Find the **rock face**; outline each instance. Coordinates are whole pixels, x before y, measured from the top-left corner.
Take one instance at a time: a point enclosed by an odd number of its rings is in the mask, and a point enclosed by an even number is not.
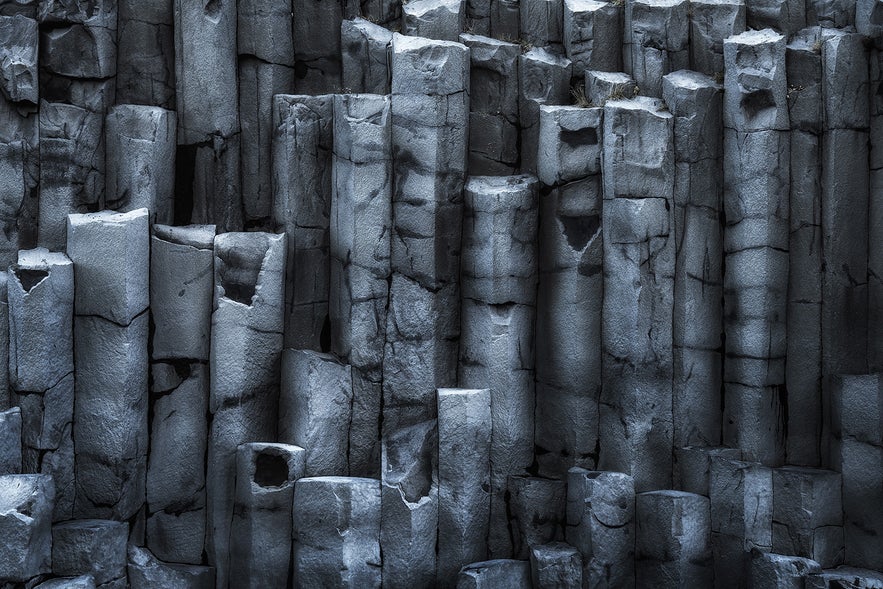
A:
[[[52,517],[54,498],[54,485],[51,475],[33,474],[22,475],[14,474],[0,476],[0,529],[3,539],[0,543],[0,580],[12,582],[25,582],[32,578],[52,571]]]
[[[54,574],[69,576],[90,574],[97,586],[125,582],[126,575],[128,524],[107,520],[74,520],[54,525],[52,529],[52,570]]]

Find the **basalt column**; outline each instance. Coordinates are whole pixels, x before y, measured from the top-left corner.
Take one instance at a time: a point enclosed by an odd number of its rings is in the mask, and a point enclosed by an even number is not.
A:
[[[389,293],[390,259],[390,236],[392,225],[392,166],[390,100],[388,96],[364,95],[335,96],[333,178],[333,190],[331,200],[331,287],[330,293],[331,349],[352,366],[352,412],[349,426],[349,474],[361,476],[376,476],[380,469],[380,433],[383,363]]]
[[[175,109],[175,75],[174,0],[119,0],[116,98],[118,103],[151,105],[167,109]]]
[[[540,107],[539,133],[541,148],[537,155],[539,177],[543,187],[540,198],[539,269],[536,334],[537,388],[535,443],[539,475],[564,479],[570,467],[596,468],[598,459],[599,401],[601,390],[601,310],[603,292],[601,211],[602,207],[601,157],[603,109],[545,105]]]
[[[311,96],[277,95],[273,99],[273,123],[275,129],[272,148],[273,166],[273,213],[276,231],[286,233],[287,243],[285,309],[285,345],[290,348],[320,350],[327,349],[327,333],[329,286],[329,219],[332,193],[333,99],[331,95]]]
[[[625,71],[633,76],[643,95],[661,97],[663,76],[671,72],[687,68],[689,64],[689,27],[688,4],[685,0],[627,0],[625,8],[623,31],[623,58]]]
[[[487,540],[490,558],[508,558],[512,551],[507,494],[508,476],[526,474],[534,459],[534,327],[536,311],[537,251],[537,181],[531,176],[511,176],[495,177],[473,176],[466,183],[461,274],[461,341],[458,386],[489,389],[491,402],[490,495],[490,526]]]
[[[676,256],[674,286],[673,345],[674,371],[673,407],[674,447],[716,445],[720,442],[721,422],[720,398],[722,383],[721,379],[723,235],[720,219],[722,204],[722,187],[721,86],[705,75],[689,71],[679,71],[663,77],[663,96],[674,117],[675,170],[674,227]]]
[[[675,153],[672,148],[674,118],[658,99],[639,97],[629,101],[608,101],[604,108],[603,192],[604,290],[602,321],[603,383],[601,402],[599,467],[632,474],[637,491],[670,488],[672,479],[673,309],[673,299],[676,250],[673,221]]]
[[[162,560],[180,563],[201,564],[204,546],[206,519],[205,477],[208,424],[209,373],[208,369],[213,289],[213,244],[215,233],[213,226],[172,227],[154,224],[151,240],[151,273],[150,292],[153,329],[151,360],[150,450],[146,482],[147,502],[146,542],[151,551]]]
[[[135,515],[144,503],[148,445],[148,355],[149,255],[148,210],[139,209],[128,213],[103,212],[70,216],[68,221],[67,252],[73,262],[75,283],[74,334],[76,396],[74,403],[74,447],[76,454],[76,480],[75,517],[126,520]]]
[[[730,36],[744,32],[746,28],[746,0],[694,0],[689,3],[690,15],[690,69],[711,76],[717,81],[722,80],[724,68],[723,41]]]
[[[8,285],[10,346],[9,351],[9,372],[12,389],[12,404],[21,408],[21,472],[53,475],[56,491],[53,521],[72,519],[74,503],[74,452],[72,436],[74,403],[73,313],[74,305],[74,269],[69,257],[60,253],[51,253],[44,249],[19,251],[18,265],[11,266]]]
[[[237,5],[229,0],[174,0],[175,69],[179,156],[183,161],[192,162],[185,169],[188,175],[179,182],[191,196],[192,203],[183,198],[175,216],[177,223],[214,223],[220,232],[242,230],[243,208],[240,184],[240,127],[238,103],[237,48]]]
[[[771,465],[780,464],[784,458],[786,321],[788,276],[789,222],[788,192],[790,157],[789,119],[786,99],[785,58],[785,37],[771,30],[745,32],[724,41],[725,66],[724,99],[724,211],[726,222],[724,237],[725,272],[724,276],[725,382],[723,442],[741,449],[745,459]]]
[[[868,296],[869,304],[868,349],[868,360],[870,371],[883,371],[883,49],[883,26],[879,26],[877,47],[871,51],[870,64],[870,177],[869,224]],[[878,10],[883,10],[879,5]]]
[[[300,94],[320,94],[338,91],[341,83],[341,23],[343,18],[351,18],[360,14],[359,0],[292,0],[295,80],[295,91]],[[386,3],[390,0],[368,0]],[[374,18],[379,21],[387,23],[386,19]]]
[[[394,181],[390,295],[383,369],[383,400],[384,406],[382,462],[383,498],[381,537],[384,555],[384,574],[395,587],[431,586],[435,581],[438,492],[435,469],[438,442],[435,436],[436,388],[455,385],[460,325],[459,304],[460,236],[467,147],[469,51],[462,44],[393,35],[391,108]]]
[[[622,70],[622,26],[623,10],[621,4],[592,0],[564,0],[563,29],[564,45],[567,57],[573,62],[574,76],[578,81],[585,70],[606,71],[616,72]]]
[[[228,556],[235,487],[235,457],[237,448],[241,443],[271,440],[276,438],[281,353],[282,346],[285,254],[285,235],[252,232],[222,234],[215,237],[214,247],[215,293],[211,335],[209,408],[211,420],[208,448],[207,497],[207,549],[210,562],[217,568],[218,589],[228,587]]]
[[[272,167],[271,146],[273,138],[273,95],[293,92],[294,88],[294,48],[292,34],[292,0],[240,0],[237,5],[238,16],[237,37],[238,55],[239,105],[241,133],[240,150],[244,220],[247,227],[269,227],[272,211]]]

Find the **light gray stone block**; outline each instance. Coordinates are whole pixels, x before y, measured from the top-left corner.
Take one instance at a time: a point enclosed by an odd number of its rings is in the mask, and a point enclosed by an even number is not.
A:
[[[37,67],[38,41],[38,24],[34,19],[18,14],[13,16],[0,16],[0,35],[5,41],[0,53],[0,87],[8,100],[15,102],[24,102],[37,103],[39,92],[39,76]]]
[[[539,147],[539,106],[543,104],[567,104],[571,103],[570,86],[573,67],[572,62],[562,54],[549,48],[535,47],[519,56],[519,113],[521,129],[520,151],[521,155],[520,166],[522,173],[536,173],[536,159]]]
[[[547,186],[554,186],[600,174],[601,170],[601,142],[603,110],[599,108],[583,108],[575,106],[540,105],[539,146],[537,157],[537,172],[539,180]]]
[[[76,456],[76,495],[73,514],[77,517],[127,520],[141,510],[145,497],[145,481],[148,444],[148,314],[142,313],[124,327],[100,317],[90,315],[74,316],[74,336],[76,391],[73,432]]]
[[[107,153],[106,208],[124,212],[145,208],[149,209],[151,222],[169,224],[174,221],[175,161],[176,137],[176,121],[174,112],[156,107],[138,105],[118,104],[107,115],[105,126]]]
[[[240,54],[238,62],[239,92],[239,112],[241,131],[240,149],[242,202],[246,227],[269,227],[273,212],[273,159],[271,154],[275,128],[273,118],[274,96],[291,92],[294,87],[294,68],[289,64],[264,61],[240,47]],[[267,38],[282,34],[278,26],[274,29],[268,28],[260,32]],[[286,17],[274,19],[281,25],[287,24],[290,18],[288,10],[284,10]],[[288,30],[290,39],[290,25],[282,30]],[[240,14],[240,23],[244,17]]]
[[[607,100],[616,100],[629,99],[638,95],[640,91],[631,75],[620,72],[610,72],[594,70],[586,70],[585,77],[584,92],[590,104],[596,106],[604,106]]]
[[[643,95],[660,97],[662,92],[662,77],[668,73],[689,67],[689,25],[688,2],[681,0],[636,0],[626,3],[623,28],[623,47],[625,71],[633,76]]]
[[[515,589],[528,589],[531,585],[530,566],[527,561],[521,560],[499,559],[473,563],[463,567],[459,572],[456,581],[456,589],[491,589],[497,587],[505,587]]]
[[[724,105],[723,114],[725,127],[742,131],[789,130],[787,95],[785,47],[787,37],[769,29],[747,31],[724,40]]]
[[[438,506],[438,556],[437,583],[441,588],[454,586],[456,574],[464,565],[486,559],[490,516],[491,434],[492,422],[490,389],[438,389]]]
[[[382,396],[382,370],[389,295],[390,257],[392,218],[392,167],[390,101],[388,97],[375,95],[351,95],[335,97],[335,151],[333,163],[333,191],[331,199],[331,287],[330,292],[331,350],[352,365],[352,418],[349,428],[349,471],[351,475],[378,476],[380,461],[380,419]]]
[[[631,101],[608,101],[604,109],[604,152],[612,155],[603,160],[604,195],[603,208],[604,291],[602,321],[602,372],[605,384],[601,397],[599,468],[616,470],[633,475],[637,491],[671,487],[671,475],[673,366],[672,361],[672,332],[675,244],[671,212],[674,190],[673,115],[660,109],[661,100],[640,97]]]
[[[293,509],[294,519],[294,539],[293,566],[295,587],[324,587],[379,588],[381,584],[380,528],[381,516],[380,480],[350,477],[309,477],[300,479],[295,484]]]
[[[21,408],[15,407],[0,412],[0,476],[22,473],[22,425]]]
[[[810,559],[792,556],[752,551],[748,573],[750,586],[759,589],[803,589],[808,576],[821,572],[821,566],[816,562]]]
[[[722,80],[724,70],[723,41],[731,36],[743,33],[746,29],[746,0],[699,0],[690,2],[690,68],[694,70]]]
[[[635,553],[635,492],[634,479],[626,474],[613,472],[591,471],[575,467],[568,470],[567,483],[567,515],[566,536],[567,542],[578,549],[582,557],[583,567],[583,586],[605,588],[632,586],[635,581],[634,557]]]
[[[690,447],[676,448],[674,452],[674,481],[676,488],[691,493],[708,496],[709,492],[709,479],[711,467],[711,459],[716,456],[733,460],[742,460],[742,452],[738,449],[723,447],[706,447],[692,446]]]
[[[0,535],[3,539],[0,543],[0,579],[11,582],[25,582],[38,575],[49,573],[52,569],[52,542],[51,525],[54,497],[54,484],[51,476],[30,474],[26,475],[0,475]]]
[[[341,24],[341,36],[342,82],[343,88],[350,92],[359,93],[388,94],[390,90],[390,70],[387,56],[392,39],[392,32],[381,26],[363,18],[357,18],[350,20],[343,20]]]
[[[127,523],[107,520],[90,519],[88,520],[75,520],[59,523],[52,527],[52,570],[55,575],[70,576],[90,574],[97,585],[112,583],[126,577],[126,566],[127,542],[129,527]]]
[[[530,547],[563,540],[566,508],[566,482],[561,480],[524,476],[510,476],[508,480],[509,504],[513,545],[513,556],[524,559],[530,558]]]
[[[563,13],[563,41],[567,56],[573,63],[577,79],[582,71],[588,70],[618,72],[622,69],[621,47],[622,43],[622,6],[611,2],[595,0],[564,0]]]
[[[294,48],[292,34],[292,0],[279,2],[267,0],[243,0],[237,4],[237,33],[236,37],[237,49],[240,56],[250,55],[265,63],[289,66],[294,66]]]
[[[746,2],[746,23],[748,28],[757,30],[766,29],[773,29],[789,36],[795,33],[806,26],[806,2],[791,0],[762,0],[758,2]]]
[[[175,48],[173,0],[121,0],[118,4],[118,18],[116,96],[120,104],[142,104],[158,106],[168,110],[176,107]]]
[[[67,216],[72,213],[98,209],[104,196],[105,172],[104,116],[73,105],[41,101],[39,112],[39,245],[54,250],[63,250],[66,243],[66,228]]]
[[[285,343],[287,347],[321,350],[321,338],[328,314],[329,280],[329,220],[332,195],[333,99],[331,95],[313,96],[285,96],[274,96],[273,183],[274,222],[277,230],[286,232],[288,246],[286,276],[300,278],[286,282],[285,307]]]
[[[563,19],[564,13],[563,0],[520,0],[520,39],[533,46],[542,47],[563,43]]]
[[[350,450],[350,425],[353,419],[353,380],[350,366],[342,364],[333,355],[304,350],[285,349],[282,359],[282,387],[279,399],[279,412],[278,439],[282,442],[299,446],[305,449],[305,476],[345,476],[349,473],[348,454]]]
[[[134,318],[143,313],[149,304],[149,250],[148,209],[141,208],[127,213],[102,212],[70,215],[68,219],[67,240],[67,253],[74,265],[76,288],[74,311],[76,315],[100,317],[122,326],[128,325]]]
[[[458,41],[459,35],[465,28],[466,13],[464,0],[412,0],[402,4],[402,34],[417,37],[449,41]]]
[[[51,73],[73,78],[96,79],[112,78],[116,73],[117,51],[117,4],[108,2],[94,7],[98,10],[82,13],[76,20],[57,14],[60,18],[43,18],[41,22],[54,21],[54,26],[41,32],[40,44],[41,66]]]
[[[383,439],[380,542],[383,556],[382,572],[385,583],[397,587],[434,587],[437,562],[438,495],[437,446],[438,442],[437,423],[432,420],[406,427]]]
[[[286,236],[259,232],[221,234],[215,237],[215,300],[212,321],[210,364],[211,385],[209,407],[211,418],[207,463],[207,549],[210,562],[216,569],[219,587],[227,587],[230,525],[233,510],[235,459],[236,449],[241,443],[276,439],[280,361],[282,346]]]
[[[460,41],[470,49],[470,96],[468,169],[471,175],[506,175],[515,173],[518,162],[518,133],[519,121],[518,66],[521,49],[518,44],[466,33],[460,35]]]
[[[537,589],[582,589],[582,559],[578,550],[569,544],[560,542],[531,547],[530,562],[533,587]]]
[[[692,587],[696,589],[713,586],[714,571],[711,554],[711,530],[709,500],[704,496],[673,490],[661,490],[638,494],[636,498],[636,585],[642,587]]]
[[[213,247],[215,226],[198,226],[173,227],[166,225],[154,225],[151,241],[150,280],[150,299],[152,318],[154,325],[151,354],[152,360],[185,359],[207,361],[209,357],[211,319],[214,282],[213,277],[214,254]]]
[[[75,577],[69,577],[52,579],[36,585],[35,589],[95,589],[96,587],[93,577],[90,575],[82,575]]]
[[[156,587],[162,587],[170,589],[211,589],[215,587],[215,571],[212,567],[165,563],[156,558],[149,550],[130,544],[128,548],[128,562],[127,567],[129,583],[132,589],[152,589]]]
[[[880,572],[853,567],[844,566],[834,569],[810,574],[805,577],[805,589],[834,589],[838,586],[851,586],[860,589],[883,589],[883,576]]]
[[[272,443],[249,443],[238,446],[237,457],[236,490],[231,535],[231,566],[230,586],[246,588],[286,588],[289,582],[292,529],[292,506],[295,481],[304,476],[305,451],[301,447]]]
[[[146,545],[158,558],[180,563],[201,564],[206,526],[205,470],[208,435],[207,415],[208,411],[209,381],[208,367],[204,363],[181,361],[155,362],[151,367],[152,377],[150,451],[147,467],[146,484],[147,517],[146,528]]]
[[[8,229],[0,235],[0,268],[15,262],[18,249],[34,247],[38,234],[37,225],[39,202],[40,159],[38,147],[39,137],[39,114],[28,110],[22,112],[0,92],[0,114],[6,122],[0,134],[0,179],[4,187],[0,200],[0,218]]]
[[[237,62],[236,32],[237,22],[237,3],[220,2],[196,3],[185,0],[174,0],[175,74],[178,143],[186,146],[214,140],[213,135],[228,139],[239,132]]]
[[[817,561],[823,568],[830,568],[843,562],[843,526],[841,483],[841,474],[826,470],[787,466],[773,470],[773,552],[803,557]]]

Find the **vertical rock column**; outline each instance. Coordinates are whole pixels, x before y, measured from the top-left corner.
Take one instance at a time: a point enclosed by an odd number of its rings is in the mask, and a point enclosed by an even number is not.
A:
[[[520,45],[486,37],[465,33],[460,36],[460,42],[470,48],[470,80],[469,151],[468,169],[471,175],[503,175],[515,173],[518,163],[518,128],[519,122],[518,61],[521,51]]]
[[[634,481],[631,476],[616,472],[589,471],[576,467],[569,469],[567,483],[567,516],[566,541],[580,551],[583,565],[583,587],[594,587],[609,588],[634,586],[635,580],[634,558],[635,554],[635,498]]]
[[[273,138],[273,95],[291,93],[294,89],[294,48],[292,34],[292,0],[240,0],[237,5],[238,22],[236,39],[238,50],[239,104],[241,134],[240,151],[244,220],[247,227],[267,227],[270,223],[272,211],[272,167],[271,146]]]
[[[352,414],[348,429],[349,473],[361,476],[377,476],[380,469],[380,435],[383,363],[389,294],[390,257],[392,218],[392,166],[390,100],[388,96],[366,95],[335,96],[333,178],[333,189],[331,201],[331,283],[330,295],[331,349],[352,366]]]
[[[674,118],[675,170],[674,227],[676,255],[674,285],[673,345],[674,371],[673,407],[674,447],[719,444],[721,432],[721,374],[723,258],[723,234],[720,219],[722,204],[722,185],[721,86],[705,75],[689,71],[678,71],[663,77],[663,97]]]
[[[690,15],[690,69],[711,76],[717,81],[722,81],[724,69],[723,41],[731,36],[744,32],[746,28],[746,0],[694,0],[689,3]]]
[[[359,12],[359,2],[352,0],[292,0],[294,53],[295,63],[295,93],[309,95],[337,92],[341,83],[341,19],[357,16]],[[368,0],[385,3],[389,0]],[[384,19],[378,19],[374,16],[376,21],[389,22]]]
[[[242,443],[276,439],[282,338],[286,239],[284,235],[252,232],[220,234],[214,238],[215,295],[212,319],[210,362],[210,406],[211,420],[208,448],[207,495],[207,549],[210,563],[217,568],[218,589],[228,587],[228,557],[235,488],[235,456],[237,448]]]
[[[328,318],[329,276],[329,219],[332,193],[333,99],[331,95],[315,96],[276,95],[273,100],[274,135],[272,148],[273,166],[273,213],[276,230],[286,234],[287,244],[285,300],[285,346],[289,348],[323,350],[323,335]]]
[[[20,407],[14,407],[0,412],[0,476],[10,474],[22,474],[22,413]]]
[[[825,124],[822,140],[822,176],[821,221],[823,241],[822,319],[822,375],[845,374],[862,374],[867,372],[868,274],[869,149],[868,53],[863,35],[838,30],[830,31],[825,28],[821,44],[823,113]]]
[[[603,161],[603,260],[604,290],[602,318],[602,365],[604,386],[601,397],[599,467],[632,474],[638,491],[670,487],[672,478],[672,405],[673,377],[672,334],[675,246],[673,219],[674,174],[673,117],[658,99],[639,97],[629,101],[608,101],[604,108]]]
[[[877,570],[883,569],[883,514],[877,507],[883,500],[883,451],[880,444],[883,428],[883,375],[878,373],[867,375],[849,375],[832,379],[831,385],[833,456],[837,462],[833,466],[842,473],[842,491],[845,550],[845,564]]]
[[[341,22],[341,33],[342,85],[345,92],[360,93],[388,94],[390,90],[390,77],[388,55],[393,33],[386,28],[362,18],[349,19]]]
[[[118,35],[116,97],[118,103],[151,105],[167,109],[175,109],[175,41],[173,29],[174,19],[174,0],[120,0],[118,4]]]
[[[11,268],[8,291],[10,344],[9,349],[10,380],[13,392],[13,404],[21,409],[22,472],[52,475],[56,491],[53,521],[72,519],[74,503],[74,452],[72,435],[74,403],[74,356],[73,345],[74,269],[69,257],[60,253],[51,253],[44,249],[19,251],[19,263]]]
[[[68,222],[67,252],[74,265],[75,290],[74,335],[76,395],[74,405],[74,445],[76,456],[76,482],[75,517],[126,520],[135,515],[144,503],[148,445],[148,388],[149,222],[147,209],[139,209],[128,213],[106,212],[70,215]]]
[[[869,315],[868,336],[868,362],[870,371],[883,371],[883,27],[881,27],[877,48],[871,51],[869,72],[870,71],[870,189],[868,224],[869,235],[868,286]]]
[[[509,504],[513,545],[513,557],[524,560],[530,557],[530,547],[564,539],[564,528],[566,512],[566,481],[539,477],[517,476],[510,476],[508,482]]]
[[[126,212],[140,208],[148,208],[152,223],[170,224],[174,221],[176,132],[176,117],[173,111],[151,106],[121,104],[112,108],[107,116],[105,124],[105,142],[107,147],[106,208]]]
[[[540,147],[537,156],[539,177],[543,187],[540,206],[539,264],[536,336],[537,395],[535,441],[539,475],[564,479],[571,466],[595,468],[598,460],[599,402],[601,391],[601,309],[603,292],[601,211],[602,207],[601,158],[602,109],[544,105],[540,109],[539,131]]]
[[[462,296],[461,309],[462,317],[459,380],[460,387],[489,388],[491,400],[491,481],[489,549],[491,558],[506,558],[512,551],[507,501],[508,476],[526,474],[533,461],[534,401],[534,334],[537,264],[537,184],[535,178],[528,176],[490,177],[472,176],[466,184],[461,280]]]
[[[789,234],[789,208],[787,187],[790,179],[790,145],[785,65],[785,37],[770,30],[745,32],[724,41],[725,67],[724,100],[724,211],[726,222],[724,237],[725,353],[723,443],[742,449],[745,459],[771,465],[780,464],[784,457],[784,400]]]
[[[15,474],[0,476],[0,532],[5,540],[0,547],[0,578],[13,585],[17,583],[23,585],[34,577],[50,573],[52,569],[52,516],[54,497],[54,484],[51,476],[30,474],[26,475]]]
[[[539,147],[539,106],[544,105],[561,105],[570,103],[571,78],[573,69],[572,62],[562,55],[543,48],[533,48],[519,56],[518,70],[519,82],[519,118],[521,127],[520,148],[520,169],[522,173],[537,173],[537,158]]]
[[[231,569],[230,586],[240,588],[285,589],[289,583],[292,544],[292,507],[295,482],[304,475],[304,449],[284,444],[268,443],[246,443],[237,449],[236,488],[231,537]]]
[[[466,28],[465,24],[466,17],[465,4],[464,0],[410,0],[402,3],[402,17],[401,32],[405,35],[421,37],[438,40],[457,41],[460,33]]]
[[[151,360],[150,450],[146,482],[147,500],[146,542],[150,550],[162,560],[194,564],[202,563],[206,524],[205,472],[208,437],[209,354],[213,289],[213,244],[215,233],[213,226],[172,227],[154,224],[151,240],[150,292],[153,329]]]
[[[633,76],[643,95],[661,97],[663,76],[671,72],[686,69],[689,65],[689,25],[688,2],[684,0],[628,0],[625,7],[623,34],[624,70]]]
[[[180,204],[175,216],[177,224],[196,223],[216,224],[220,232],[242,230],[243,209],[240,185],[240,125],[238,107],[237,44],[237,5],[229,0],[174,0],[175,72],[179,154],[183,177],[177,181],[191,197],[187,203],[179,193]]]
[[[553,45],[561,45],[563,38],[563,0],[519,0],[520,16],[520,32],[519,39],[533,46],[542,47]]]
[[[790,226],[787,316],[787,358],[785,368],[785,381],[788,387],[788,414],[786,450],[788,464],[818,465],[822,424],[822,334],[821,330],[823,261],[821,220],[821,137],[823,124],[821,83],[822,79],[821,54],[815,47],[821,33],[820,28],[805,29],[792,38],[786,49],[789,118],[791,130],[789,222]]]
[[[31,5],[29,10],[23,6],[25,14],[0,15],[0,35],[5,41],[0,52],[0,116],[5,122],[0,131],[0,219],[5,229],[0,240],[0,268],[15,262],[17,249],[32,247],[36,244],[38,207],[40,157],[38,149],[39,133],[38,116],[36,109],[39,99],[38,45],[39,39],[38,24],[33,18],[37,6]]]
[[[566,55],[573,63],[574,78],[581,80],[584,70],[619,72],[622,68],[622,26],[623,10],[621,4],[592,0],[564,0],[563,29],[563,38]]]
[[[458,570],[467,564],[486,560],[490,513],[490,472],[492,419],[491,414],[491,392],[487,389],[443,389],[438,389],[438,467],[439,489],[438,554],[437,587],[454,587]]]
[[[391,265],[392,273],[383,376],[384,412],[384,435],[391,435],[401,428],[434,418],[436,414],[435,390],[455,383],[460,325],[459,300],[460,241],[467,144],[469,51],[461,44],[395,35],[393,39],[392,70],[392,135],[394,178]]]
[[[304,589],[315,587],[336,587],[356,589],[379,589],[381,585],[380,548],[380,483],[375,479],[343,477],[309,477],[298,480],[295,484],[293,508],[293,559],[294,587]]]

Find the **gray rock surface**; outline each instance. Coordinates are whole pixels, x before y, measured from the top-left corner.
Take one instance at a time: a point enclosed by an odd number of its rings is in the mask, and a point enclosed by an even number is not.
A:
[[[487,389],[438,389],[438,555],[437,586],[453,588],[457,571],[466,565],[486,558],[491,505],[490,481],[491,471],[491,392]]]
[[[118,4],[118,15],[116,97],[120,104],[141,104],[157,106],[166,109],[173,109],[176,105],[174,13],[174,0],[120,0]]]
[[[581,553],[583,568],[583,586],[606,588],[632,586],[635,581],[635,487],[633,477],[623,473],[586,470],[575,466],[568,471],[567,492],[566,540]]]
[[[530,562],[533,587],[537,589],[582,589],[582,559],[578,550],[569,544],[561,542],[532,546],[530,556]]]
[[[392,32],[385,28],[363,18],[356,18],[351,20],[343,20],[341,24],[341,35],[342,85],[348,92],[359,93],[388,94],[390,90],[390,73],[387,55],[392,41]]]
[[[841,483],[841,475],[833,471],[798,467],[783,467],[773,470],[773,551],[780,554],[804,557],[817,562],[824,568],[830,568],[843,563],[843,521]]]
[[[520,0],[520,39],[529,44],[536,47],[543,47],[555,44],[561,44],[563,40],[563,0]]]
[[[3,539],[0,543],[0,580],[12,582],[24,582],[38,575],[49,573],[52,569],[52,537],[51,526],[54,498],[54,484],[51,476],[39,474],[14,474],[0,476],[0,535]]]
[[[333,190],[331,200],[331,281],[330,296],[331,350],[352,365],[352,410],[348,442],[350,475],[378,476],[380,463],[380,426],[382,395],[382,370],[389,295],[390,258],[392,218],[392,167],[390,102],[389,97],[365,94],[335,97],[335,141]]]
[[[249,443],[239,446],[237,453],[236,487],[230,547],[231,568],[230,587],[279,589],[288,587],[291,560],[292,508],[295,481],[304,476],[305,452],[301,447],[271,443]]]
[[[297,349],[320,349],[321,336],[328,314],[329,282],[329,233],[332,192],[333,114],[333,97],[329,95],[313,96],[274,96],[273,120],[275,129],[272,147],[273,167],[273,216],[276,230],[285,232],[287,239],[286,275],[302,278],[286,282],[285,305],[285,346]]]
[[[336,92],[341,82],[341,48],[340,35],[342,19],[357,16],[360,3],[352,0],[339,0],[335,2],[325,2],[321,0],[292,0],[295,71],[295,93],[314,95]],[[385,0],[371,0],[391,10],[400,11],[400,4]],[[381,8],[379,16],[386,17],[388,11]],[[383,18],[378,18],[382,23],[391,22]]]
[[[703,496],[674,490],[663,490],[641,493],[636,496],[636,585],[642,587],[669,587],[700,588],[713,586],[714,572],[711,548],[711,529],[709,499]]]
[[[459,35],[465,28],[466,13],[464,0],[411,0],[402,3],[402,24],[401,31],[403,35],[448,41],[458,41]]]
[[[173,223],[174,207],[174,174],[169,172],[175,168],[176,119],[173,111],[151,106],[119,104],[108,112],[105,127],[107,156],[106,195],[106,208],[124,212],[145,208],[149,209],[151,222],[169,224]]]
[[[345,476],[349,474],[350,426],[354,418],[354,393],[351,366],[340,363],[333,355],[304,350],[285,349],[282,358],[282,385],[279,398],[278,425],[278,439],[284,443],[297,445],[304,449],[304,476]]]
[[[508,480],[509,505],[514,556],[521,559],[529,559],[531,547],[563,540],[566,512],[566,481],[536,477],[520,476],[510,476]]]
[[[762,0],[758,2],[746,2],[746,23],[748,28],[758,30],[769,28],[790,36],[806,26],[806,8],[808,3],[792,0]]]
[[[631,99],[639,94],[641,90],[637,87],[633,77],[622,72],[610,72],[594,70],[586,70],[585,77],[584,92],[589,103],[594,106],[604,106],[607,100],[614,100]]]
[[[571,78],[573,70],[572,62],[553,48],[534,47],[520,55],[518,64],[519,78],[519,114],[521,130],[520,145],[521,158],[520,163],[521,172],[535,174],[537,170],[537,155],[539,147],[539,107],[544,104],[555,105],[569,104],[571,96],[570,91]]]
[[[563,41],[567,56],[572,62],[577,79],[582,71],[588,70],[616,72],[622,70],[622,25],[623,11],[622,6],[615,3],[595,0],[564,0],[563,13]]]
[[[497,587],[505,587],[515,589],[528,589],[531,585],[530,566],[527,561],[521,560],[498,559],[473,563],[463,567],[458,574],[456,584],[456,589],[491,589]]]
[[[674,479],[675,487],[683,491],[708,496],[709,492],[709,479],[711,468],[711,458],[720,457],[732,460],[742,460],[742,450],[719,446],[715,447],[689,446],[691,447],[676,448],[674,452]]]
[[[662,77],[670,72],[686,69],[689,65],[689,28],[688,2],[681,0],[636,0],[626,3],[623,24],[623,58],[625,71],[633,76],[643,95],[660,97],[662,92]]]
[[[52,570],[54,574],[64,576],[91,575],[97,585],[104,585],[126,578],[127,541],[129,530],[128,523],[106,520],[88,519],[90,520],[74,520],[55,524],[52,528]]]
[[[699,0],[690,2],[690,69],[716,78],[722,78],[724,70],[723,41],[731,36],[743,33],[746,29],[746,2],[742,0]]]
[[[834,589],[839,586],[850,586],[859,589],[878,589],[883,588],[883,576],[880,572],[853,567],[842,566],[835,569],[812,573],[805,577],[805,589]]]
[[[749,567],[749,584],[758,589],[803,589],[809,575],[821,572],[821,566],[813,560],[799,557],[753,551]]]
[[[22,473],[22,423],[21,410],[18,406],[0,412],[0,476]]]
[[[67,577],[52,579],[36,585],[35,589],[95,589],[96,587],[93,577],[90,575],[82,575],[75,577]]]
[[[37,64],[38,44],[38,24],[34,19],[18,14],[13,16],[0,16],[0,36],[5,40],[0,52],[0,88],[7,99],[13,102],[20,102],[24,101],[37,104],[39,92],[39,77]]]
[[[309,477],[300,479],[295,484],[293,511],[294,520],[293,535],[294,539],[293,564],[295,587],[324,587],[379,588],[381,584],[381,564],[380,543],[381,511],[380,482],[374,479],[343,477]]]
[[[215,585],[215,572],[211,567],[165,563],[157,559],[149,550],[130,544],[128,548],[128,562],[127,567],[129,583],[132,589],[152,589],[159,587],[170,589],[212,589]]]

